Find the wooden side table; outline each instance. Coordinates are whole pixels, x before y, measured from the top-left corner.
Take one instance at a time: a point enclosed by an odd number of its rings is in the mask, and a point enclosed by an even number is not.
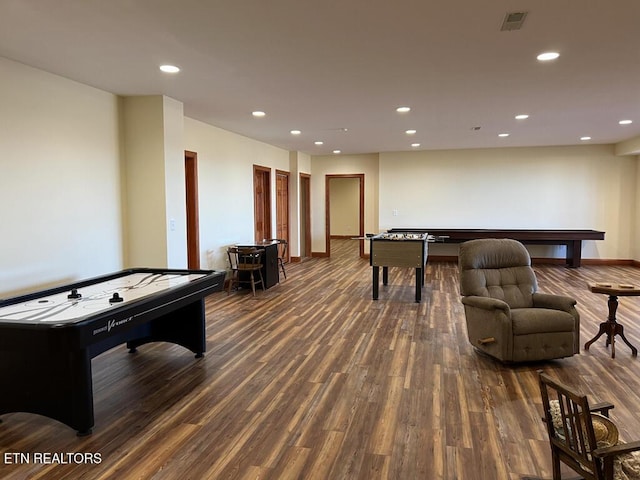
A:
[[[626,284],[608,283],[589,284],[590,292],[605,294],[609,296],[608,305],[609,311],[608,320],[600,324],[598,333],[584,345],[586,351],[593,343],[604,334],[607,334],[606,346],[611,345],[611,358],[615,358],[615,336],[619,335],[626,344],[630,347],[633,356],[637,356],[637,350],[627,339],[624,334],[624,326],[616,321],[616,313],[618,305],[618,296],[640,296],[640,287]]]

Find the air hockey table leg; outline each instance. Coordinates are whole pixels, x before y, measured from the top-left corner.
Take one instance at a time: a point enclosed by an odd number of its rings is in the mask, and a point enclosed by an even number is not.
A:
[[[183,306],[149,322],[137,338],[133,338],[127,341],[126,345],[130,353],[135,353],[139,346],[152,342],[167,342],[180,345],[190,350],[195,354],[195,358],[201,358],[206,350],[205,313],[204,300],[202,299]]]
[[[0,381],[11,389],[0,396],[0,414],[20,411],[43,415],[61,422],[77,431],[78,436],[83,436],[91,433],[94,422],[94,418],[91,361],[88,351],[83,349],[71,349],[54,352],[36,340],[30,351],[22,350],[3,351],[0,355]],[[50,341],[54,343],[59,339],[54,337]]]

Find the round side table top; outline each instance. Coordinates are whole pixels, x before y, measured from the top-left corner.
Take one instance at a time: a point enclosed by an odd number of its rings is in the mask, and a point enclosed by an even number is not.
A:
[[[640,296],[640,286],[636,285],[622,283],[608,282],[599,282],[597,283],[589,283],[590,290],[594,293],[599,293],[617,296]]]

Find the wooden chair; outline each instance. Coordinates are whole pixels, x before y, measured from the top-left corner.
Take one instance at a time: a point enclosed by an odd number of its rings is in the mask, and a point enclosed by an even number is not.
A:
[[[230,266],[232,274],[228,284],[227,295],[234,286],[238,286],[242,283],[250,283],[254,297],[256,284],[261,284],[263,291],[265,290],[262,274],[262,263],[261,261],[263,250],[250,247],[229,247],[227,251]],[[256,279],[256,272],[257,272],[259,279]]]
[[[608,418],[608,414],[613,405],[609,403],[601,403],[590,407],[586,396],[572,391],[566,386],[554,380],[539,370],[539,380],[544,412],[544,419],[547,429],[552,453],[553,480],[561,480],[560,461],[588,480],[614,480],[614,457],[640,449],[640,442],[617,444],[617,429]]]
[[[285,279],[287,278],[285,269],[284,264],[287,258],[286,256],[287,252],[288,244],[287,240],[283,239],[270,239],[269,241],[278,243],[278,265]]]

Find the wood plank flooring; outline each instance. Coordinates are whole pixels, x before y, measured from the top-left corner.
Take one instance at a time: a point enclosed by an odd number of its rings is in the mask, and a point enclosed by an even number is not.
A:
[[[551,478],[550,454],[543,426],[536,372],[540,367],[565,382],[579,387],[594,401],[612,401],[616,406],[612,414],[624,440],[640,439],[640,359],[634,358],[623,342],[616,343],[616,359],[611,359],[603,340],[570,359],[506,367],[476,352],[469,343],[457,283],[457,266],[453,263],[429,263],[421,303],[414,303],[414,273],[408,269],[390,269],[389,286],[381,287],[379,301],[371,301],[371,270],[367,261],[357,258],[357,241],[333,240],[331,258],[317,258],[286,266],[288,279],[263,293],[218,293],[207,298],[207,352],[201,360],[177,345],[157,344],[141,347],[137,354],[128,354],[124,345],[93,359],[95,426],[93,435],[79,439],[73,430],[53,420],[27,413],[4,414],[0,426],[0,478],[7,479],[368,479],[425,479],[506,480],[528,478]],[[607,317],[606,297],[588,292],[587,281],[616,280],[640,284],[640,269],[629,267],[587,266],[572,270],[559,265],[535,265],[541,291],[571,295],[578,299],[582,323],[582,344],[596,333],[599,323]],[[640,298],[622,298],[618,314],[630,341],[640,347]],[[99,464],[45,464],[33,461],[36,453],[84,453],[99,454]],[[14,453],[30,455],[29,462],[21,461]]]

